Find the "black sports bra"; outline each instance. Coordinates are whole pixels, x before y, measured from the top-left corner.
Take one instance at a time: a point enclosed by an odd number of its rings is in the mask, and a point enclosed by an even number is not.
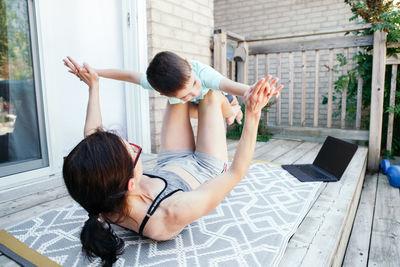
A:
[[[143,231],[149,219],[154,213],[162,201],[178,191],[182,191],[186,192],[192,190],[189,184],[179,176],[173,172],[162,170],[158,170],[157,172],[153,171],[149,172],[144,172],[144,174],[152,178],[158,178],[164,181],[165,185],[163,189],[157,196],[149,208],[146,215],[143,220],[140,226],[139,230],[139,234],[143,237]]]

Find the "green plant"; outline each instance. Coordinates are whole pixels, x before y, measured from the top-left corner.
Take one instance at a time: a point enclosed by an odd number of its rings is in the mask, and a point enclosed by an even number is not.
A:
[[[227,134],[227,138],[234,139],[240,139],[243,130],[244,120],[243,120],[242,124],[238,124],[236,121],[230,126],[228,128]],[[262,120],[260,120],[258,128],[257,137],[257,141],[266,142],[272,137],[272,134],[268,132],[266,126]],[[276,103],[276,100],[269,102],[266,107],[263,108],[263,112],[267,112],[270,107]],[[245,111],[245,107],[242,103],[241,107],[243,114]]]
[[[340,54],[336,57],[339,64],[334,65],[334,71],[338,71],[351,62],[354,62],[356,66],[348,71],[347,75],[341,75],[334,85],[333,101],[340,100],[342,92],[347,88],[347,97],[346,110],[348,115],[347,120],[351,122],[354,121],[356,113],[357,83],[358,77],[363,77],[362,115],[362,128],[369,128],[369,111],[371,99],[372,61],[372,47],[366,47],[364,51],[360,51],[351,59],[347,59],[344,55]],[[371,23],[372,27],[364,31],[353,32],[353,34],[360,35],[369,35],[378,30],[387,32],[387,42],[400,42],[400,2],[379,0],[344,0],[345,3],[349,4],[354,15],[350,20],[361,18],[361,23]],[[389,107],[390,87],[391,67],[387,67],[385,75],[384,108],[385,115],[383,123],[382,147],[385,155],[400,155],[400,75],[397,76],[397,89],[394,107]],[[395,119],[393,132],[392,151],[384,151],[385,147],[389,112],[393,112]],[[388,56],[394,55],[400,52],[400,48],[389,48],[387,51]],[[323,104],[327,102],[327,97],[323,96]],[[335,112],[334,117],[340,114]],[[341,107],[341,101],[337,104]]]

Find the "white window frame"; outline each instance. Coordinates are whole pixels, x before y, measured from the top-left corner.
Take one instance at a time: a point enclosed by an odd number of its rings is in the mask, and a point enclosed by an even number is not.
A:
[[[146,7],[146,1],[140,0],[123,0],[122,8],[123,46],[124,68],[127,69],[145,73],[148,65],[147,52],[147,30]],[[138,85],[130,83],[125,83],[126,106],[127,132],[128,141],[142,146],[143,152],[150,153],[151,149],[150,124],[149,105],[149,95],[147,90]]]

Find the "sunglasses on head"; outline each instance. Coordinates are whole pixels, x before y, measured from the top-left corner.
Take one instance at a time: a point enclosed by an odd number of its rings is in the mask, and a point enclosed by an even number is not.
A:
[[[132,148],[134,153],[136,154],[133,162],[133,167],[134,169],[136,165],[140,155],[141,155],[142,149],[141,147],[135,144],[131,143],[128,144],[130,144]]]

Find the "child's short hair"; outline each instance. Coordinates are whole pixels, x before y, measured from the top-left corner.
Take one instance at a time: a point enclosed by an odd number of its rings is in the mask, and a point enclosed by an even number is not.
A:
[[[153,88],[157,91],[167,96],[174,96],[175,92],[183,88],[186,83],[187,83],[191,76],[191,68],[187,62],[182,58],[174,53],[167,51],[157,53],[150,63],[148,67],[146,72],[148,81]]]

